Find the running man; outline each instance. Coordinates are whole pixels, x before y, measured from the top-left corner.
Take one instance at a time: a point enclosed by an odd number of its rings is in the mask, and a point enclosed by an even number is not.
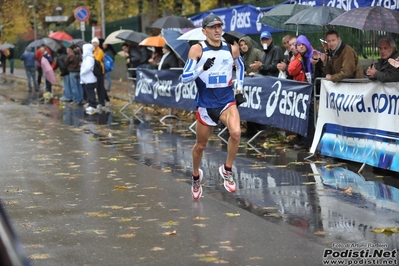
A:
[[[199,199],[202,194],[201,182],[203,178],[203,171],[199,168],[203,153],[213,129],[217,126],[219,120],[227,127],[230,135],[228,141],[227,158],[225,164],[219,167],[219,172],[224,180],[224,186],[226,190],[232,193],[236,191],[236,184],[233,177],[232,166],[237,153],[241,134],[240,122],[240,118],[235,99],[233,88],[233,63],[236,67],[237,86],[236,93],[242,93],[244,74],[244,65],[240,54],[238,45],[231,45],[221,40],[222,36],[222,28],[223,22],[218,16],[211,14],[203,19],[202,26],[202,32],[206,36],[206,40],[192,46],[189,52],[187,61],[184,68],[181,80],[185,83],[195,80],[198,91],[196,98],[197,111],[196,114],[197,121],[196,126],[196,142],[192,149],[193,171],[191,192],[193,199]]]

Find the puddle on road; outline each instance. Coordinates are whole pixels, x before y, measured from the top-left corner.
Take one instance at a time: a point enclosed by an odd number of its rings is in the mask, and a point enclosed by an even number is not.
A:
[[[287,145],[263,145],[265,140],[255,141],[254,148],[249,147],[242,138],[235,164],[234,172],[237,180],[238,188],[236,194],[230,194],[225,191],[218,173],[218,167],[224,162],[226,153],[226,143],[213,133],[204,155],[201,167],[204,172],[204,190],[216,197],[233,203],[244,209],[275,223],[292,225],[288,229],[331,247],[331,243],[374,243],[385,244],[388,249],[399,248],[399,233],[389,234],[371,232],[376,228],[399,228],[399,181],[395,172],[384,176],[373,173],[372,167],[366,167],[363,172],[363,176],[356,173],[361,164],[335,160],[328,158],[317,158],[316,162],[305,161],[306,154],[289,149]],[[151,120],[141,124],[133,119],[128,119],[116,111],[89,116],[84,113],[83,108],[60,105],[41,105],[37,110],[44,115],[50,117],[74,128],[84,128],[83,133],[90,134],[108,148],[122,150],[131,158],[161,171],[182,173],[186,175],[188,185],[191,171],[191,149],[196,137],[189,129],[191,122],[183,119],[179,121],[173,120],[174,126],[162,125],[156,116],[148,115]],[[119,110],[118,106],[113,106],[114,110]],[[228,134],[221,135],[227,138]]]

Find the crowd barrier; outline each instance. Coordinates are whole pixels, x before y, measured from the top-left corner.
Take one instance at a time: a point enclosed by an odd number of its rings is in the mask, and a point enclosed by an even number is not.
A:
[[[323,155],[352,161],[373,166],[399,172],[399,131],[397,127],[399,120],[399,83],[382,83],[365,79],[353,79],[335,83],[323,79],[321,82],[320,95],[315,95],[318,99],[318,114],[315,134],[310,151],[313,155],[317,152]]]
[[[240,116],[242,120],[265,124],[298,133],[305,136],[307,132],[308,109],[311,101],[312,85],[310,84],[267,76],[257,75],[253,77],[246,77],[244,80],[244,92],[245,102],[239,106]],[[191,111],[196,111],[195,99],[197,92],[197,88],[195,82],[185,83],[181,83],[181,78],[182,70],[164,70],[136,69],[136,84],[134,94],[134,101],[139,103],[148,104],[154,104],[160,106]]]

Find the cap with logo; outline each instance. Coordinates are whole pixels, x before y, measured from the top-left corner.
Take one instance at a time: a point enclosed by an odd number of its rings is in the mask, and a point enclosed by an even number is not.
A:
[[[261,41],[263,39],[268,39],[272,38],[271,34],[269,33],[271,32],[265,31],[261,33],[260,37]]]
[[[216,25],[223,25],[223,23],[219,16],[212,14],[210,14],[204,18],[202,22],[202,26],[203,28],[208,26],[209,27]]]

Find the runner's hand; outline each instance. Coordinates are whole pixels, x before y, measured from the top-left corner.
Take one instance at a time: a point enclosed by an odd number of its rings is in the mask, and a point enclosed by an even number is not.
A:
[[[214,63],[215,59],[215,57],[211,58],[208,58],[205,63],[204,62],[203,68],[205,71],[212,67]]]

